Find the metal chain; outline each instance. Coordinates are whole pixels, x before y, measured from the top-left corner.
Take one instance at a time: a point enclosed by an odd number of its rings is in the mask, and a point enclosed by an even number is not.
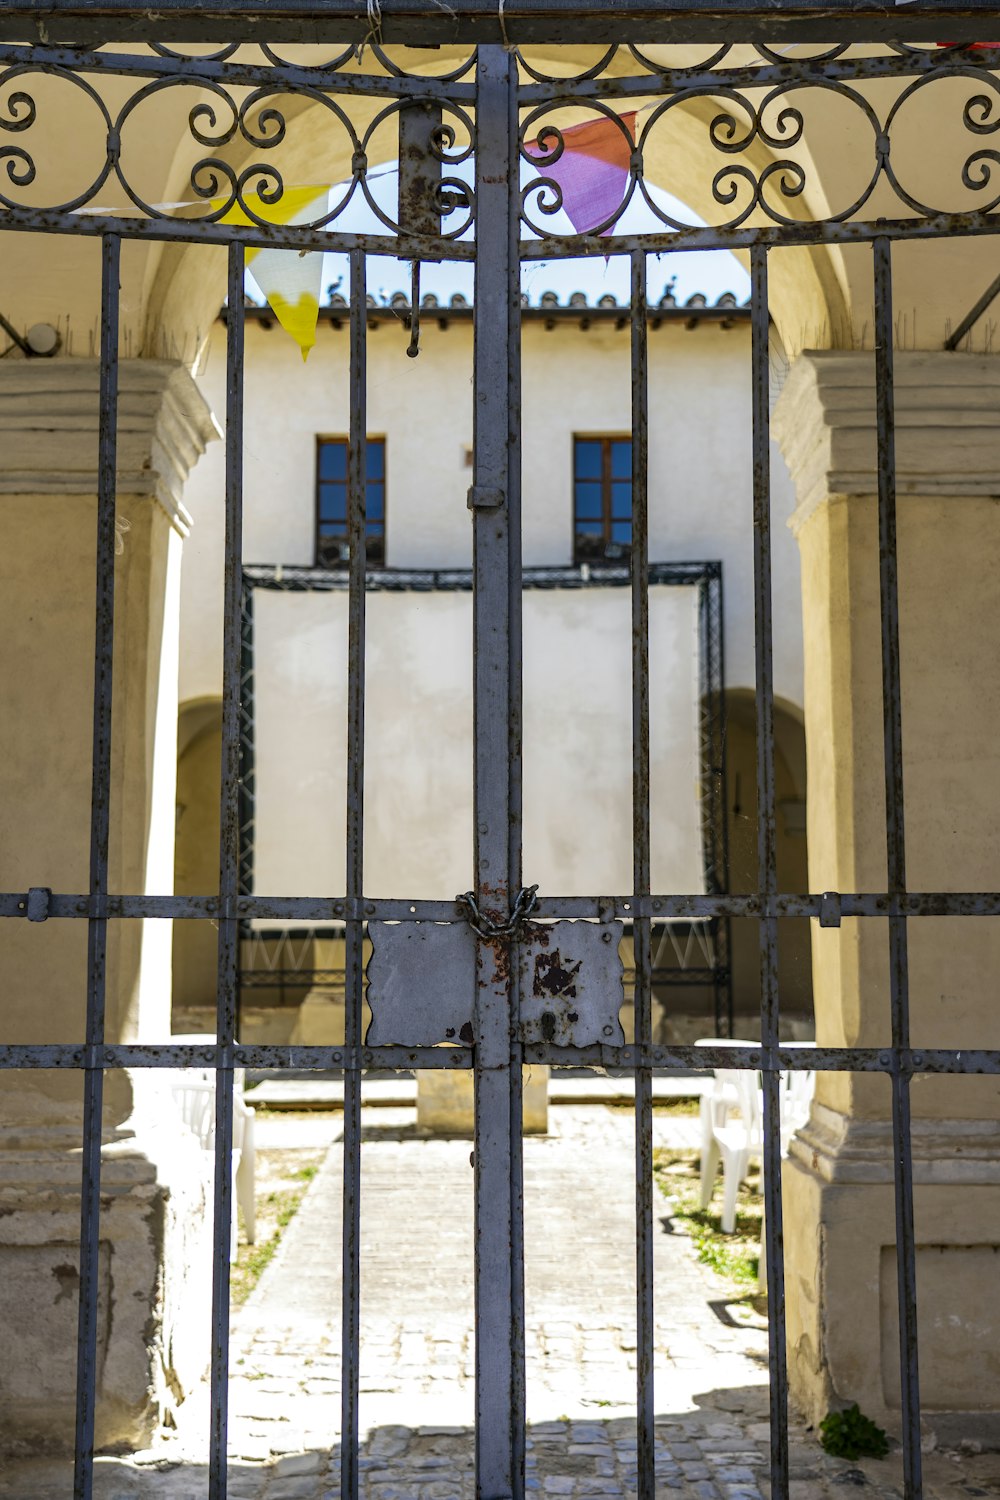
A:
[[[470,926],[484,940],[514,936],[521,925],[525,922],[537,905],[537,884],[519,891],[509,918],[505,923],[498,923],[480,911],[474,892],[470,891],[456,896],[456,902],[467,909],[467,919]]]

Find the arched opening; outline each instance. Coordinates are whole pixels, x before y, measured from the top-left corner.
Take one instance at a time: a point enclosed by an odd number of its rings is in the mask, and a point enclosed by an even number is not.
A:
[[[729,852],[729,889],[736,894],[757,891],[757,793],[755,705],[749,689],[726,693],[725,751],[726,755],[726,818]],[[799,712],[789,704],[774,703],[774,751],[776,798],[776,854],[778,889],[787,892],[808,891],[805,730]],[[779,989],[783,1037],[801,1040],[814,1034],[810,928],[809,920],[788,918],[779,923]],[[730,950],[733,991],[734,1027],[737,1035],[756,1035],[759,1028],[760,994],[758,924],[754,919],[731,922]]]

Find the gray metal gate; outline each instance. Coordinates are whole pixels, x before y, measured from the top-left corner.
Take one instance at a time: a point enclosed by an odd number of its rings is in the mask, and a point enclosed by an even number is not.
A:
[[[342,1068],[345,1080],[342,1496],[357,1497],[361,1078],[367,1068],[472,1068],[476,1087],[475,1196],[477,1494],[488,1500],[524,1495],[521,1061],[622,1067],[635,1073],[639,1496],[653,1500],[654,1474],[652,1072],[733,1065],[763,1071],[766,1112],[765,1181],[769,1299],[772,1494],[788,1496],[788,1469],[778,1070],[801,1067],[885,1074],[892,1084],[906,1496],[918,1500],[921,1476],[909,1087],[913,1072],[998,1072],[997,1052],[911,1051],[908,1032],[907,920],[926,915],[1000,915],[996,894],[908,893],[905,880],[893,436],[892,242],[998,230],[992,207],[959,215],[910,198],[893,174],[889,146],[892,119],[877,119],[860,85],[876,77],[922,89],[950,72],[987,76],[981,57],[916,44],[984,33],[993,5],[802,4],[786,7],[656,5],[633,13],[595,7],[459,1],[429,5],[188,4],[159,0],[154,13],[113,0],[7,0],[0,18],[0,62],[27,95],[32,75],[51,71],[96,91],[104,74],[126,79],[135,94],[181,77],[224,99],[243,89],[265,96],[377,95],[399,117],[404,168],[399,222],[382,235],[347,234],[327,220],[303,227],[182,220],[147,204],[138,218],[91,212],[122,176],[119,116],[107,112],[107,165],[83,203],[24,208],[16,188],[29,180],[31,106],[0,126],[18,133],[0,196],[0,229],[95,236],[102,240],[101,414],[90,890],[81,893],[15,892],[0,896],[5,917],[84,919],[90,932],[86,1041],[0,1046],[0,1066],[83,1069],[85,1093],[75,1496],[92,1494],[102,1087],[106,1069],[212,1064],[218,1070],[210,1496],[225,1496],[233,1068]],[[269,898],[240,894],[241,544],[243,441],[243,319],[228,320],[222,833],[218,898],[108,894],[120,250],[131,238],[227,246],[229,308],[242,305],[245,251],[253,247],[349,249],[351,260],[350,610],[347,888],[335,897]],[[609,253],[630,257],[634,535],[632,568],[633,886],[624,894],[567,899],[535,894],[521,865],[519,342],[521,256],[536,258]],[[818,242],[870,247],[876,324],[879,531],[888,885],[876,893],[779,893],[776,871],[768,441],[768,251]],[[362,863],[364,800],[366,256],[379,252],[412,259],[475,259],[475,461],[469,499],[474,537],[475,701],[475,844],[470,895],[455,902],[368,900]],[[650,890],[646,257],[665,249],[748,249],[752,271],[754,555],[758,749],[758,890],[750,895],[660,893]],[[587,102],[606,114],[629,97],[733,99],[746,113],[750,131],[767,139],[762,103],[806,83],[838,91],[873,122],[872,179],[855,204],[822,222],[796,222],[766,195],[765,175],[751,185],[751,203],[720,228],[686,228],[662,212],[659,232],[549,237],[517,179],[527,134],[559,107]],[[836,926],[842,916],[887,919],[891,952],[892,1047],[823,1049],[807,1057],[778,1043],[777,922],[792,915]],[[760,923],[762,1045],[720,1053],[653,1046],[650,1021],[650,926],[669,917],[756,919]],[[107,923],[141,916],[219,923],[217,1045],[213,1048],[105,1044]],[[247,1046],[236,1035],[240,924],[255,918],[346,923],[347,1036],[343,1048]],[[391,1031],[370,1047],[361,1034],[364,936],[372,923],[377,956],[387,921],[431,948],[472,954],[477,996],[463,1046],[441,1049],[430,1035],[405,1043]],[[612,923],[634,924],[636,1044],[578,1040],[581,1023],[531,1015],[524,983],[534,957],[529,919],[588,919],[586,1019],[598,1013],[615,944],[599,945]],[[475,239],[441,238],[442,174],[448,113],[463,117],[474,139],[475,181],[465,200]],[[575,77],[552,79],[528,67],[516,47],[538,40],[598,43],[598,61]],[[480,43],[449,76],[414,78],[390,61],[385,45]],[[715,54],[697,66],[661,67],[632,44],[722,37]],[[340,33],[353,42],[318,70],[283,61],[279,43]],[[791,61],[774,43],[833,31],[842,41]],[[361,41],[381,65],[371,76],[344,70]],[[896,195],[896,218],[865,216],[876,189]],[[221,44],[194,57],[165,43],[178,35]],[[250,63],[231,54],[265,26],[269,40]],[[632,148],[629,197],[642,183],[642,140]],[[357,139],[354,173],[365,182],[365,140]],[[724,119],[714,144],[723,152],[734,147]],[[384,985],[412,956],[385,961]],[[735,201],[734,179],[718,186],[719,203]]]

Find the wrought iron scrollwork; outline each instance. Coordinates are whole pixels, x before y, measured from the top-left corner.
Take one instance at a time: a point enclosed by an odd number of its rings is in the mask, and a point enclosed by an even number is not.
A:
[[[603,46],[571,52],[519,50],[522,234],[559,254],[639,241],[622,221],[641,203],[646,235],[726,236],[809,225],[827,233],[865,218],[992,215],[1000,206],[1000,88],[998,48],[922,44]],[[475,51],[425,57],[416,49],[387,48],[374,36],[363,48],[240,44],[196,50],[156,42],[134,52],[0,45],[0,210],[19,216],[81,213],[241,224],[266,231],[288,224],[288,192],[302,187],[298,143],[307,133],[318,187],[340,185],[293,214],[295,229],[329,235],[331,249],[351,207],[359,204],[387,237],[406,233],[373,178],[392,157],[398,112],[424,99],[441,115],[429,152],[442,170],[428,174],[426,190],[437,233],[425,234],[428,254],[470,256],[477,207],[467,165],[475,153]],[[594,224],[568,229],[558,215],[567,205],[559,164],[574,142],[566,133],[583,122],[599,123],[614,139],[622,189]],[[162,163],[154,180],[138,148],[166,122],[176,136],[174,159],[187,178],[166,204]],[[41,148],[56,115],[62,128],[78,113],[81,148],[73,162],[54,163]],[[826,169],[832,141],[850,135],[852,178]],[[934,106],[935,160],[913,145]],[[678,164],[691,214],[665,198]]]

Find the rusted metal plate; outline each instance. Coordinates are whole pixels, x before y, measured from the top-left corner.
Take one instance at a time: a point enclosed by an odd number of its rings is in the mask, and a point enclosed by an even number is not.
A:
[[[367,1046],[424,1046],[447,1042],[469,1045],[473,1039],[472,1023],[476,980],[476,937],[465,923],[404,922],[400,923],[373,921],[367,927],[373,951],[368,963],[368,1001],[373,1016],[365,1038]]]
[[[520,951],[520,1037],[523,1042],[574,1046],[590,1044],[625,1045],[619,1014],[623,999],[623,966],[618,949],[624,926],[619,922],[558,921],[549,925],[534,923],[527,927]]]

